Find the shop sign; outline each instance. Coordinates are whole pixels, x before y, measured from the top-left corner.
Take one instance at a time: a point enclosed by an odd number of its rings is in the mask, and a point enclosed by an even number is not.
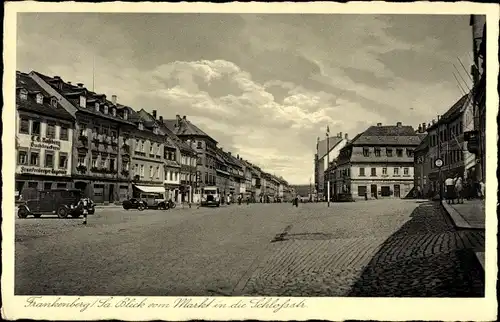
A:
[[[44,137],[42,138],[38,136],[32,136],[32,138],[30,146],[32,148],[42,148],[50,150],[60,150],[60,141],[52,139],[53,138],[46,138]]]
[[[52,175],[62,175],[66,174],[66,170],[64,169],[59,170],[48,168],[29,167],[21,166],[21,173],[24,174],[33,174]]]

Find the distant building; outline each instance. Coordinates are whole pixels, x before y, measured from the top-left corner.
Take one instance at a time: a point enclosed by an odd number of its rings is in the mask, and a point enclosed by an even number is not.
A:
[[[319,198],[321,199],[326,196],[327,187],[327,183],[324,178],[325,178],[325,172],[328,167],[328,158],[330,162],[334,160],[338,155],[341,149],[347,144],[348,140],[348,134],[342,137],[343,133],[341,132],[334,136],[330,137],[327,142],[327,139],[321,140],[318,138],[316,146],[316,151],[314,163],[315,173],[314,184],[314,188]]]
[[[338,158],[334,161],[326,175],[331,175],[333,198],[335,198],[340,194],[351,194],[355,198],[365,198],[365,194],[370,197],[375,198],[391,197],[398,198],[404,198],[413,189],[414,163],[414,150],[420,143],[421,139],[412,126],[405,126],[400,121],[395,125],[384,126],[380,123],[359,134],[340,151]]]

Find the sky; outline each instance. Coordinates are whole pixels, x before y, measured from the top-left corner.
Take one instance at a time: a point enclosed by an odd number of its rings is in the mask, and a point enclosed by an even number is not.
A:
[[[324,138],[327,124],[332,135],[342,132],[352,137],[379,122],[386,125],[400,123],[417,127],[419,123],[428,122],[442,114],[463,95],[453,75],[458,70],[470,89],[470,81],[459,60],[468,68],[472,64],[471,51],[472,41],[469,16],[415,15],[262,14],[106,13],[23,13],[18,15],[17,46],[17,70],[28,72],[33,70],[74,83],[82,82],[92,91],[94,70],[94,91],[108,95],[117,95],[118,102],[136,109],[155,110],[166,119],[184,115],[218,142],[219,146],[294,184],[307,184],[314,179],[314,157],[317,137]]]

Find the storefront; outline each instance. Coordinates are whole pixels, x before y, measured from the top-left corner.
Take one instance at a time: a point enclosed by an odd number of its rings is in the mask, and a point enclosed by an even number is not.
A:
[[[66,174],[66,171],[62,171],[60,174],[46,175],[30,174],[24,173],[15,175],[15,196],[17,201],[20,197],[25,200],[35,197],[32,192],[42,190],[61,189],[65,189],[72,188],[72,181],[70,176],[65,176],[61,174]],[[54,169],[54,173],[58,172]]]
[[[179,185],[175,184],[168,183],[164,183],[164,188],[166,192],[166,196],[168,200],[172,200],[174,202],[178,203],[180,194],[179,193]]]

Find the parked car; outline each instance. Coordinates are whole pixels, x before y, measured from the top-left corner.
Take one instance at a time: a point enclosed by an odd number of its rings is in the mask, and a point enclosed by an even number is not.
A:
[[[30,215],[32,215],[36,218],[40,218],[42,215],[55,214],[60,218],[66,218],[69,216],[76,218],[83,214],[83,209],[79,201],[84,197],[82,191],[77,189],[54,189],[50,190],[43,190],[36,192],[36,198],[27,200],[18,206],[18,218],[26,218]],[[95,204],[91,199],[88,212],[90,215],[95,213]]]
[[[213,205],[217,207],[221,206],[220,205],[221,199],[220,192],[218,187],[203,187],[201,193],[201,206],[208,206]]]
[[[167,201],[165,200],[165,196],[161,193],[141,193],[138,198],[132,198],[128,200],[123,201],[122,205],[125,210],[134,209],[142,210],[147,209],[169,209],[172,205]]]

